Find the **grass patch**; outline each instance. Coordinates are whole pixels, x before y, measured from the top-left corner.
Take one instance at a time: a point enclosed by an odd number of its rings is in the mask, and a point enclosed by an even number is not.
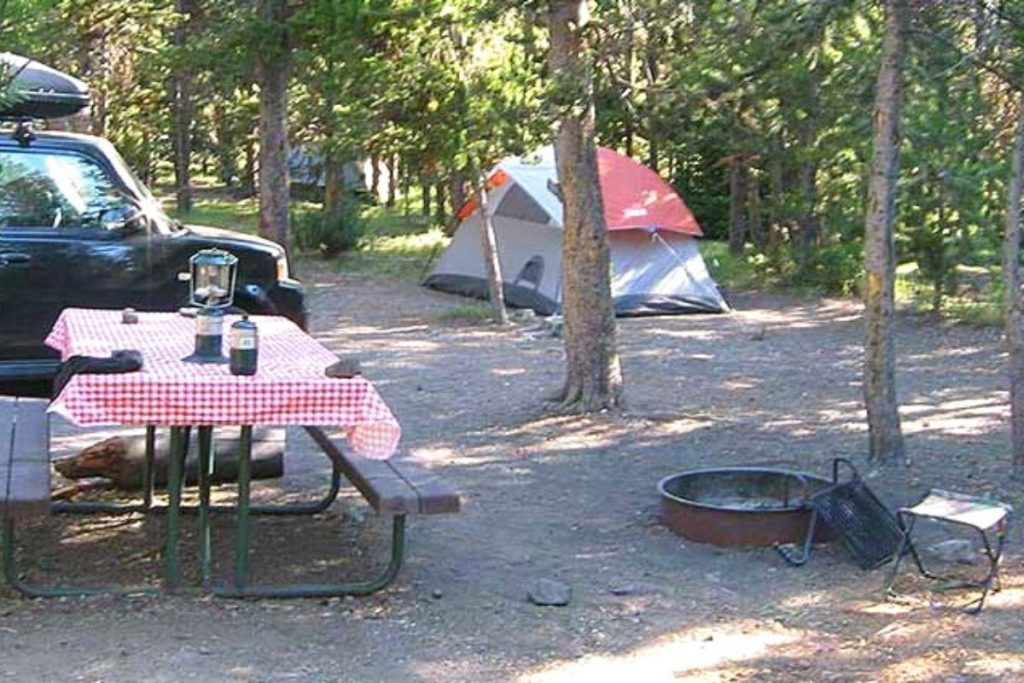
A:
[[[259,210],[256,198],[234,199],[222,197],[196,199],[190,212],[180,213],[174,208],[173,199],[170,205],[164,204],[165,208],[172,217],[183,223],[221,228],[256,235],[259,231]]]
[[[448,242],[448,238],[438,229],[431,229],[426,232],[403,235],[387,235],[365,236],[358,248],[340,255],[336,260],[339,270],[355,273],[395,276],[410,280],[420,281],[428,274],[429,268]]]
[[[494,320],[494,308],[487,304],[460,304],[441,313],[438,317],[439,321],[447,323],[465,323],[469,322],[473,323],[490,322]]]
[[[334,259],[339,269],[354,273],[388,275],[418,281],[425,276],[433,260],[447,244],[449,239],[432,219],[413,212],[406,213],[400,209],[381,206],[365,206],[361,215],[365,225],[365,231],[356,248],[342,254]],[[258,201],[255,197],[242,199],[234,198],[221,187],[197,188],[192,210],[185,213],[176,212],[171,187],[160,193],[161,203],[170,215],[183,223],[209,226],[258,235],[259,221]],[[293,200],[291,209],[296,219],[311,214],[319,214],[320,203]]]
[[[942,297],[940,311],[934,309],[934,291],[932,283],[922,281],[917,263],[909,262],[898,265],[896,269],[895,298],[898,307],[915,313],[931,315],[959,323],[981,326],[996,326],[1002,323],[1001,293],[1002,287],[1000,266],[961,266],[956,268],[952,290]]]
[[[406,214],[396,209],[383,206],[369,206],[364,209],[362,216],[365,223],[365,232],[357,248],[340,255],[336,260],[338,268],[347,272],[395,276],[419,282],[427,275],[430,267],[450,241],[441,228],[429,218],[416,214]]]

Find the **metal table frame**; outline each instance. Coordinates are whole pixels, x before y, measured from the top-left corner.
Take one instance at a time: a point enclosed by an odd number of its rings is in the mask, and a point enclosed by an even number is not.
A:
[[[237,478],[238,496],[236,506],[211,504],[211,480],[215,452],[212,426],[198,426],[199,506],[182,506],[185,466],[191,426],[171,425],[168,481],[168,504],[162,507],[154,504],[155,426],[147,427],[143,482],[143,498],[140,503],[62,502],[54,504],[54,512],[69,514],[140,514],[164,516],[164,588],[173,592],[182,591],[182,570],[179,553],[182,515],[192,513],[197,515],[201,592],[229,598],[282,598],[366,595],[387,586],[399,572],[404,558],[405,515],[393,515],[390,556],[387,567],[377,576],[368,580],[338,583],[250,585],[250,527],[252,515],[311,515],[327,510],[340,491],[341,469],[334,453],[321,449],[333,462],[329,490],[320,500],[309,503],[251,505],[252,425],[242,425]],[[3,529],[2,561],[5,578],[14,589],[33,597],[58,597],[109,594],[138,594],[159,592],[156,586],[43,586],[30,584],[21,579],[15,563],[14,550],[15,536],[13,522],[7,519]],[[235,514],[235,561],[233,583],[213,586],[212,564],[211,514],[225,512]]]

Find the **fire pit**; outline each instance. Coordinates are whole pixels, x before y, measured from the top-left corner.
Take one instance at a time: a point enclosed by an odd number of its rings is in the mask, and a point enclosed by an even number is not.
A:
[[[658,485],[661,501],[661,519],[664,524],[687,539],[722,546],[769,546],[779,543],[802,543],[811,513],[805,504],[811,495],[831,485],[831,481],[815,475],[778,469],[737,467],[686,471],[664,478]],[[815,536],[816,543],[830,540],[827,530],[821,524]]]

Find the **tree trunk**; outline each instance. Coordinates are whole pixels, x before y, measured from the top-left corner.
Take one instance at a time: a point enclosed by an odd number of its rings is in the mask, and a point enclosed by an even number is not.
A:
[[[660,160],[660,132],[661,128],[660,121],[655,113],[655,108],[652,104],[652,100],[656,97],[657,82],[659,78],[659,65],[650,38],[644,59],[648,74],[648,117],[647,126],[649,147],[648,152],[648,166],[658,173]]]
[[[784,208],[784,197],[785,189],[784,172],[780,148],[772,158],[769,165],[770,187],[770,204],[771,216],[768,231],[768,252],[777,257],[782,241],[782,232],[785,219]]]
[[[398,155],[392,154],[388,164],[388,183],[386,201],[386,206],[390,208],[394,207],[396,203],[396,195],[399,184],[399,166]]]
[[[616,325],[610,287],[610,252],[597,167],[597,156],[594,138],[595,117],[589,61],[585,57],[584,33],[589,17],[588,0],[551,0],[549,19],[550,30],[549,67],[560,101],[574,103],[561,105],[556,142],[557,169],[564,204],[563,265],[563,308],[567,374],[561,397],[564,406],[578,408],[588,412],[621,406],[623,381],[616,345]]]
[[[430,181],[425,177],[421,177],[420,183],[421,187],[421,212],[422,216],[426,217],[430,216],[431,210],[431,191],[432,187]]]
[[[934,268],[932,299],[932,313],[936,318],[940,317],[949,267],[944,248],[940,247],[933,251],[932,257]],[[944,233],[947,228],[947,198],[944,191],[941,187],[943,181],[939,180],[940,185],[937,224],[937,228],[940,234]]]
[[[214,125],[216,138],[215,149],[217,161],[217,177],[224,186],[231,186],[235,179],[237,171],[235,153],[237,141],[234,135],[234,128],[229,124],[222,96],[218,97],[214,105]]]
[[[1024,98],[1022,96],[1012,156],[1012,168],[1008,191],[1003,260],[1003,300],[1005,333],[1008,353],[1010,389],[1010,411],[1012,466],[1013,478],[1024,479],[1024,339],[1020,279],[1020,252],[1022,209],[1022,189],[1024,185]]]
[[[451,198],[451,204],[454,214],[458,213],[466,201],[465,179],[464,174],[461,170],[456,169],[452,169],[449,174],[450,184],[449,190]]]
[[[747,168],[745,162],[737,156],[730,165],[730,203],[729,226],[729,249],[732,254],[740,255],[744,253],[746,234],[746,209],[745,205],[746,197]]]
[[[866,286],[865,305],[866,341],[864,375],[864,390],[870,441],[869,460],[877,464],[905,464],[907,459],[900,423],[895,383],[895,353],[891,327],[894,309],[894,277],[895,267],[894,230],[897,184],[899,171],[900,109],[904,58],[907,9],[906,0],[885,0],[885,30],[875,95],[874,120],[874,146],[866,222],[865,251]]]
[[[806,267],[811,260],[813,252],[820,242],[821,223],[817,211],[818,195],[816,182],[818,169],[817,150],[818,127],[821,113],[820,94],[820,84],[823,77],[823,60],[819,55],[815,65],[808,74],[806,116],[800,126],[800,141],[804,156],[800,166],[800,191],[803,208],[799,222],[799,231],[800,245],[797,259],[801,267]],[[818,46],[824,41],[824,21],[819,26]]]
[[[129,490],[142,489],[145,455],[145,436],[140,434],[112,437],[86,447],[75,456],[56,460],[53,467],[66,479],[80,479],[98,477],[109,479],[115,488]],[[281,428],[259,428],[254,429],[251,457],[251,476],[255,479],[277,478],[283,476],[283,455],[285,447],[285,430]],[[236,481],[240,441],[237,431],[230,428],[216,428],[214,444],[215,448],[213,482]],[[169,434],[164,430],[157,434],[154,446],[154,484],[159,487],[166,487],[169,458]],[[196,435],[193,429],[185,469],[186,483],[197,483],[198,476]]]
[[[259,100],[260,110],[259,194],[261,236],[275,241],[289,250],[290,240],[288,146],[287,113],[288,109],[289,50],[286,25],[287,13],[287,0],[259,0],[259,15],[261,20],[274,27],[278,34],[277,40],[260,51],[257,58],[257,74],[260,86]]]
[[[444,224],[446,220],[447,214],[445,202],[446,197],[445,182],[439,181],[435,183],[434,192],[434,212],[435,222],[439,224]]]
[[[175,0],[175,12],[179,15],[178,22],[173,31],[173,42],[179,52],[177,58],[178,62],[174,68],[171,81],[171,95],[172,141],[176,197],[176,205],[179,213],[188,213],[192,207],[192,191],[190,174],[192,129],[194,112],[193,93],[194,72],[191,66],[183,63],[186,45],[191,26],[194,9],[194,0]]]
[[[814,160],[806,160],[801,164],[800,173],[800,187],[803,210],[800,220],[799,230],[800,246],[798,260],[801,266],[806,266],[812,259],[813,252],[819,243],[820,237],[820,220],[816,209],[818,195],[816,184],[816,177],[818,169],[818,163]],[[812,149],[808,147],[804,149]]]
[[[748,171],[747,178],[747,215],[749,235],[757,250],[762,253],[766,250],[767,245],[762,216],[759,178],[757,174]]]
[[[370,157],[371,174],[370,189],[374,203],[378,203],[382,200],[381,193],[381,167],[380,169],[381,161],[379,154],[373,152]]]
[[[632,102],[635,97],[634,89],[635,85],[635,54],[636,50],[635,39],[634,0],[625,0],[623,8],[626,40],[626,52],[624,56],[624,79],[627,89],[626,97],[627,101],[624,110],[624,148],[626,156],[632,157],[634,153],[635,134],[634,111]]]
[[[474,164],[474,175],[476,179],[474,186],[474,192],[478,211],[481,221],[481,237],[482,251],[488,278],[488,288],[490,300],[494,309],[495,320],[503,325],[508,324],[509,320],[503,292],[503,277],[499,259],[494,228],[488,208],[488,200],[486,184],[486,178],[483,174],[478,164]]]
[[[244,151],[244,166],[242,176],[240,179],[240,191],[242,196],[247,198],[256,195],[256,187],[257,171],[256,166],[257,152],[254,139],[250,133],[247,136],[243,147]]]
[[[343,169],[343,163],[339,161],[333,153],[327,153],[324,157],[324,178],[325,182],[322,220],[324,228],[328,230],[336,229],[340,223],[345,205],[345,194],[346,190]]]

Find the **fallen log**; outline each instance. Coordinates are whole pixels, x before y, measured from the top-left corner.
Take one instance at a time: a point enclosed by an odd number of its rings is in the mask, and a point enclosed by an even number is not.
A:
[[[85,448],[75,456],[56,460],[54,466],[58,473],[69,479],[101,477],[110,480],[114,488],[129,490],[141,489],[145,456],[145,435],[140,435],[111,437]],[[283,475],[283,456],[285,445],[285,430],[278,428],[259,428],[254,431],[252,446],[252,479],[278,478]],[[218,429],[215,433],[215,454],[212,481],[216,483],[236,481],[240,437],[237,430]],[[166,487],[168,473],[169,435],[166,430],[158,430],[155,446],[155,486]],[[196,484],[198,477],[196,429],[192,429],[185,469],[186,484]]]

